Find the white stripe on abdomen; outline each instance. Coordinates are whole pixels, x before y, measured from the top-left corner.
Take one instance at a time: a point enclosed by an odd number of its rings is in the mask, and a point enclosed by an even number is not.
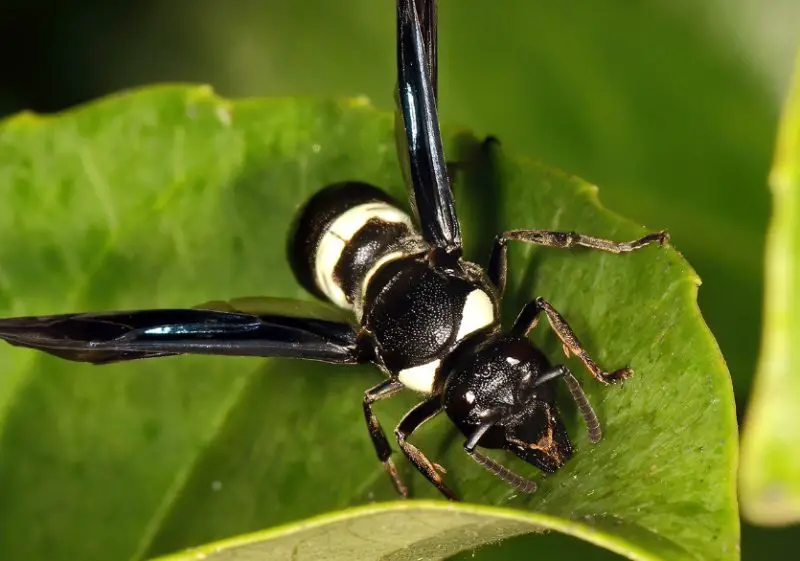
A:
[[[356,206],[347,210],[333,221],[321,238],[315,255],[315,278],[317,286],[334,304],[346,309],[351,309],[352,305],[348,302],[345,294],[340,286],[336,282],[333,275],[336,266],[347,244],[357,232],[371,220],[375,218],[388,223],[405,223],[413,231],[413,225],[407,215],[393,206],[384,202],[376,201]]]

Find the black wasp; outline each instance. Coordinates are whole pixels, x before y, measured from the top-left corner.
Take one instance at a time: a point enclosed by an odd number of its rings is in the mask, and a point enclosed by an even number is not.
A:
[[[407,388],[423,394],[425,399],[406,414],[394,431],[399,446],[407,458],[447,499],[458,500],[439,474],[441,469],[407,440],[417,428],[443,410],[466,437],[464,449],[479,464],[520,491],[532,492],[536,485],[479,452],[477,447],[508,450],[544,472],[556,472],[572,455],[572,446],[554,401],[553,384],[558,377],[565,382],[587,426],[592,443],[602,437],[600,425],[578,382],[566,366],[554,366],[526,337],[542,311],[568,353],[574,354],[603,385],[630,377],[631,369],[604,372],[589,356],[563,317],[544,299],[538,298],[525,305],[509,331],[501,331],[499,308],[506,281],[507,243],[512,240],[559,248],[584,247],[616,253],[630,252],[654,242],[666,244],[667,233],[653,233],[635,241],[620,243],[568,232],[514,229],[496,237],[487,270],[462,258],[461,234],[442,147],[436,105],[436,0],[397,0],[398,127],[399,153],[419,231],[395,201],[377,188],[355,181],[329,186],[314,196],[301,211],[289,243],[290,263],[299,282],[312,293],[354,313],[356,325],[277,311],[252,313],[235,301],[195,308],[69,314],[0,320],[0,337],[11,344],[36,349],[69,360],[99,364],[180,354],[290,357],[342,364],[375,363],[388,378],[364,393],[363,407],[369,433],[379,458],[400,495],[409,495],[392,461],[390,444],[371,406]]]

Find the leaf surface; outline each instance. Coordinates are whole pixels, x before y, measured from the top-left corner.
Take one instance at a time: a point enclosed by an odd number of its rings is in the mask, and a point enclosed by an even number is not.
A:
[[[380,185],[399,198],[404,197],[393,141],[393,118],[360,100],[329,102],[289,99],[225,102],[204,88],[168,87],[115,97],[48,119],[23,113],[0,124],[0,311],[5,316],[108,309],[190,306],[202,302],[257,294],[310,299],[295,283],[285,259],[286,236],[297,207],[323,185],[352,178]],[[181,357],[99,367],[70,363],[22,349],[1,348],[0,357],[0,546],[10,559],[142,559],[331,512],[335,519],[365,519],[342,508],[395,498],[368,440],[361,410],[362,392],[380,379],[375,370],[276,360]],[[630,364],[638,374],[620,387],[600,388],[570,359],[603,423],[607,438],[592,447],[568,400],[562,409],[578,453],[557,475],[541,478],[537,494],[520,497],[463,456],[461,436],[441,417],[414,437],[415,443],[448,469],[447,480],[469,503],[502,506],[505,512],[456,511],[499,533],[463,543],[464,549],[536,526],[567,531],[637,558],[738,559],[738,533],[734,481],[737,438],[731,385],[723,360],[695,305],[697,277],[675,251],[656,247],[626,256],[513,247],[505,316],[509,322],[527,299],[544,295],[570,322],[591,354],[607,370]],[[599,207],[594,186],[502,151],[496,160],[476,159],[476,142],[461,131],[446,130],[447,153],[468,162],[456,192],[468,253],[482,262],[495,232],[524,227],[571,230],[621,240],[639,237],[645,231]],[[368,526],[371,539],[382,540],[413,504],[380,506],[386,524]],[[385,427],[392,427],[417,398],[406,394],[377,408]],[[437,499],[436,492],[403,462],[398,462],[415,498]],[[421,542],[445,544],[449,529],[436,533],[405,533],[410,556]],[[541,325],[532,336],[555,362],[562,353],[554,335]],[[517,470],[533,474],[528,465],[497,456]],[[367,550],[354,549],[353,557],[370,558]],[[307,526],[300,522],[287,533],[302,533]],[[420,520],[431,515],[421,505]]]

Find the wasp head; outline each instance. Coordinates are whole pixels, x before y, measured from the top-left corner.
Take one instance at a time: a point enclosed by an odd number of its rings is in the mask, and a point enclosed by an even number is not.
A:
[[[556,406],[552,382],[548,374],[554,372],[548,360],[528,339],[507,335],[488,337],[466,349],[456,353],[446,366],[447,371],[442,396],[444,408],[450,418],[468,439],[488,424],[492,425],[480,438],[477,444],[486,448],[500,448],[508,450],[527,462],[546,472],[554,472],[572,456],[572,446]]]

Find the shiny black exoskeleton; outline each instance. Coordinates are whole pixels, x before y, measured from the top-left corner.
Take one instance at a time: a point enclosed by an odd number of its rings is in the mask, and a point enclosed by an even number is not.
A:
[[[556,407],[552,384],[537,383],[542,375],[553,371],[547,358],[524,337],[511,334],[491,337],[477,337],[451,356],[444,366],[443,401],[446,413],[463,434],[471,436],[490,419],[497,419],[479,440],[481,447],[506,449],[545,472],[555,472],[572,454],[572,446]]]
[[[655,242],[666,244],[667,233],[649,234],[636,241],[620,243],[569,232],[515,229],[497,236],[486,270],[462,258],[461,235],[440,133],[436,105],[436,0],[397,0],[398,85],[398,149],[415,221],[383,191],[360,182],[347,181],[323,189],[300,210],[288,246],[291,265],[299,282],[313,294],[353,313],[353,325],[321,314],[310,318],[298,303],[265,299],[209,303],[196,308],[72,314],[0,319],[0,337],[11,344],[36,349],[65,359],[98,364],[181,354],[293,357],[342,364],[373,363],[385,373],[387,379],[365,392],[362,408],[374,447],[399,494],[409,495],[392,461],[390,444],[371,406],[407,388],[423,394],[424,399],[404,416],[394,432],[403,455],[449,500],[457,497],[442,479],[441,468],[407,440],[417,428],[443,410],[465,436],[464,450],[479,464],[520,491],[532,492],[536,484],[480,452],[477,448],[504,449],[546,473],[556,471],[573,455],[572,445],[556,408],[553,387],[556,379],[564,380],[587,426],[591,442],[601,439],[600,424],[576,379],[565,366],[553,366],[527,337],[542,312],[569,355],[573,353],[596,379],[605,384],[627,378],[632,373],[627,367],[610,373],[601,369],[589,356],[563,317],[542,297],[527,303],[508,332],[501,329],[499,309],[506,282],[507,244],[512,240],[558,248],[585,247],[616,253],[630,252]]]

